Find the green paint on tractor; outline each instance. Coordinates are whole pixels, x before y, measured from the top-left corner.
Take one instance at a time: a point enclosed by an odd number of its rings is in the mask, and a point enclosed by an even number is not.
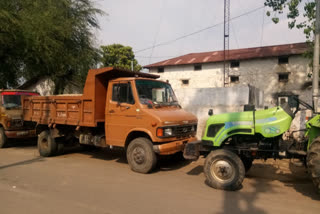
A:
[[[204,137],[201,139],[204,141],[211,141],[215,147],[220,147],[223,142],[230,137],[234,135],[244,134],[245,135],[254,135],[258,133],[267,138],[275,137],[281,135],[289,129],[292,121],[292,116],[283,109],[281,106],[276,107],[264,110],[228,113],[210,116],[207,121],[205,133]]]

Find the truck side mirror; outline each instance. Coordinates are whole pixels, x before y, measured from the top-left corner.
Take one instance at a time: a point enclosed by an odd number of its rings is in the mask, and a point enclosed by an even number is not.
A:
[[[209,109],[208,114],[210,116],[214,115],[213,114],[213,109]]]

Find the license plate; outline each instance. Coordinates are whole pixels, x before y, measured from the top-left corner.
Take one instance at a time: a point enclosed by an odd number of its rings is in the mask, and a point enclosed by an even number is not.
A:
[[[19,131],[18,133],[17,131],[17,136],[23,136],[28,135],[29,132],[27,131]]]

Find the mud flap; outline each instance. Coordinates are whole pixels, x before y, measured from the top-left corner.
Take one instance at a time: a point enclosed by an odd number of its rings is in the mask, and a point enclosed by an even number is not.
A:
[[[190,160],[196,161],[199,158],[200,154],[201,141],[195,141],[193,142],[187,143],[185,146],[184,150],[183,155],[185,159]]]

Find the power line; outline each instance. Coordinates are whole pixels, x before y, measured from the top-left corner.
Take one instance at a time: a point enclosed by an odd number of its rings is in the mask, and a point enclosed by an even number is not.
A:
[[[261,33],[260,46],[262,46],[263,39],[264,29],[264,22],[265,12],[265,8],[263,9],[262,24]]]
[[[236,32],[234,29],[234,27],[231,21],[230,23],[230,27],[231,25],[232,32],[234,36],[235,41],[238,49],[239,49],[239,45],[237,37],[235,32]]]
[[[160,19],[158,29],[155,35],[152,49],[150,54],[149,61],[150,64],[151,60],[153,54],[154,48],[156,44],[157,39],[159,34],[162,22],[163,16],[163,11],[165,7],[165,0],[162,0],[162,7],[160,13]]]
[[[157,47],[164,46],[173,43],[177,41],[185,38],[202,32],[218,26],[224,24],[224,22],[220,22],[220,23],[215,24],[204,28],[193,32],[188,34],[183,35],[174,39],[166,41],[166,42],[159,43],[152,46],[141,49],[134,52],[134,53],[138,53],[144,51]],[[243,16],[247,15],[251,13],[253,13],[265,7],[266,6],[261,6],[245,13],[239,15],[229,19],[231,20],[229,21],[237,19]]]
[[[151,58],[173,58],[178,56],[152,56]],[[151,57],[149,56],[136,56],[134,57],[145,58],[149,58]]]

